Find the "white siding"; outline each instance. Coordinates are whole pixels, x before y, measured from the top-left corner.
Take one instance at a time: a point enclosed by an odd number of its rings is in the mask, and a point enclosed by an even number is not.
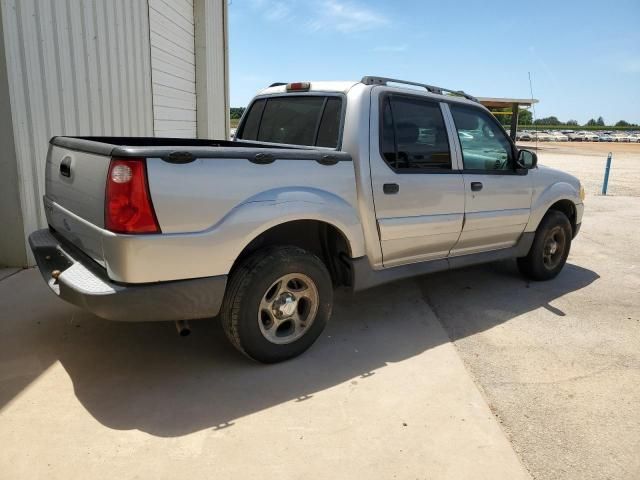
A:
[[[47,226],[41,204],[44,191],[44,167],[49,138],[55,135],[153,135],[148,8],[146,0],[79,0],[55,1],[27,0],[0,0],[12,117],[25,233]]]
[[[149,12],[153,101],[154,132],[156,136],[187,137],[196,137],[196,105],[194,23],[194,13],[193,0],[149,0]]]

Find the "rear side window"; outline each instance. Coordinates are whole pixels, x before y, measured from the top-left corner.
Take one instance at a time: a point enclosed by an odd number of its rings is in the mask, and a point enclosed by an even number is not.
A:
[[[388,165],[397,172],[423,172],[451,170],[451,157],[447,132],[439,104],[435,102],[412,97],[389,96],[383,99],[381,130],[381,153]]]
[[[327,98],[327,102],[322,117],[318,131],[316,146],[325,147],[330,147],[335,148],[338,142],[340,126],[340,120],[342,101],[338,97]]]
[[[342,107],[342,99],[338,97],[320,96],[284,96],[257,100],[252,105],[238,138],[245,140],[255,140],[264,142],[337,148],[339,139]]]
[[[243,138],[250,140],[257,140],[258,130],[265,105],[265,100],[257,100],[252,106],[250,111],[247,116],[247,119],[244,124],[243,131]]]

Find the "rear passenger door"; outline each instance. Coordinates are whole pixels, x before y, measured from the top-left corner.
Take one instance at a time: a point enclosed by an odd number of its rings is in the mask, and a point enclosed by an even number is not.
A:
[[[465,189],[465,221],[461,236],[450,255],[455,256],[512,247],[517,243],[529,219],[532,194],[532,177],[527,170],[515,168],[516,151],[511,141],[493,116],[482,108],[452,102],[449,106],[457,132],[462,158]]]
[[[464,211],[464,183],[451,152],[451,145],[455,137],[446,129],[441,104],[427,96],[392,93],[383,89],[375,89],[372,98],[372,118],[378,120],[378,128],[372,123],[370,154],[371,177],[375,209],[383,258],[383,263],[385,267],[447,257],[450,250],[458,240],[462,227]]]

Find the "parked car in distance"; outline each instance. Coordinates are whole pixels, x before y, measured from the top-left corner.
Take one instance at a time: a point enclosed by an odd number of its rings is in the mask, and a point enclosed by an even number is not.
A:
[[[614,142],[630,142],[630,139],[628,134],[624,133],[615,133],[611,134],[612,137]]]
[[[535,140],[543,142],[552,141],[554,140],[554,137],[548,133],[544,131],[538,131],[532,133],[532,140]]]
[[[612,142],[614,141],[614,137],[612,135],[605,133],[603,133],[599,135],[598,140],[600,142]]]
[[[560,132],[556,131],[549,133],[553,140],[554,141],[568,141],[569,139],[570,138],[566,135]]]
[[[640,134],[631,134],[627,137],[629,138],[629,142],[636,143],[640,143]]]
[[[299,82],[275,85],[260,92],[249,105],[239,125],[235,141],[131,137],[52,137],[47,155],[44,206],[48,228],[31,233],[29,243],[47,286],[61,298],[106,319],[125,321],[175,321],[181,335],[187,331],[186,320],[217,317],[232,344],[245,355],[260,362],[277,362],[300,355],[320,336],[332,312],[334,286],[343,286],[356,291],[399,279],[491,261],[515,258],[522,275],[533,280],[550,280],[561,272],[582,222],[584,191],[578,179],[564,172],[537,165],[536,153],[517,148],[495,117],[473,97],[458,91],[379,77],[364,77],[360,82]]]
[[[532,139],[532,135],[528,132],[526,131],[516,132],[516,140],[519,141],[531,141]]]
[[[598,141],[599,136],[597,134],[585,131],[581,131],[570,134],[569,135],[569,140],[572,141]]]

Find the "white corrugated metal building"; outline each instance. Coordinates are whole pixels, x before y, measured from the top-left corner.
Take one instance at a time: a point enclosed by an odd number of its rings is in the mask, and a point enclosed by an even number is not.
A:
[[[0,0],[0,266],[23,266],[32,263],[25,238],[30,232],[47,226],[41,204],[44,191],[44,167],[49,138],[56,135],[86,136],[91,135],[227,138],[229,129],[228,100],[227,24],[226,0]]]

